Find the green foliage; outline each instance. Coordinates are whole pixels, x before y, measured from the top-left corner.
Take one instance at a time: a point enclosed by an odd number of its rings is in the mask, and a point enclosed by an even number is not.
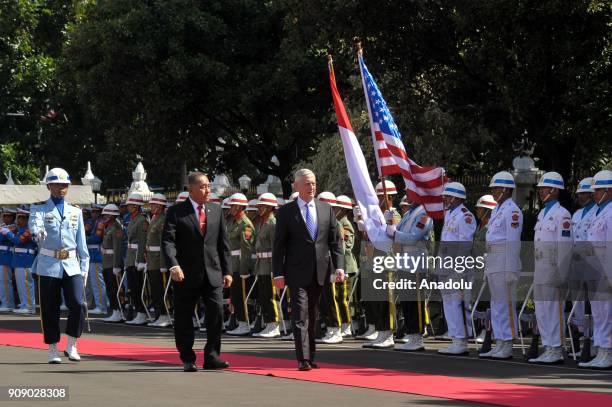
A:
[[[37,184],[39,180],[39,171],[33,156],[29,152],[19,149],[18,143],[11,143],[9,144],[0,144],[0,172],[2,179],[2,183],[4,183],[10,170],[15,184]]]
[[[610,163],[612,117],[610,88],[612,44],[612,7],[610,1],[512,0],[471,1],[389,0],[382,2],[363,0],[201,0],[161,0],[139,1],[105,0],[0,0],[0,143],[17,143],[18,149],[31,152],[38,165],[62,165],[71,173],[82,173],[88,159],[107,187],[125,186],[140,155],[153,183],[178,187],[181,166],[225,172],[236,180],[243,172],[258,180],[270,173],[281,178],[287,195],[292,170],[298,166],[310,166],[318,173],[320,186],[343,193],[348,184],[328,85],[326,54],[333,53],[338,84],[373,175],[376,179],[368,125],[356,58],[356,39],[362,41],[366,63],[377,80],[399,126],[409,155],[422,165],[444,166],[451,177],[487,174],[512,167],[513,143],[526,136],[535,143],[539,168],[558,171],[571,183],[577,175],[595,171]],[[269,161],[274,154],[281,161],[278,167]],[[5,115],[23,111],[23,118]]]

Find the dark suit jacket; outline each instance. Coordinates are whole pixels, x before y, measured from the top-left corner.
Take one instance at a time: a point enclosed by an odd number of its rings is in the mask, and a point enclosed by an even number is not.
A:
[[[210,284],[214,287],[222,286],[224,275],[231,275],[230,258],[230,249],[220,205],[213,203],[205,203],[206,219],[206,228],[204,236],[200,230],[198,220],[190,200],[187,200],[169,208],[166,215],[164,229],[162,237],[162,248],[168,269],[177,265],[181,267],[185,278],[183,282],[177,284],[187,287],[198,287],[202,284],[205,273]]]
[[[316,241],[313,241],[308,232],[296,199],[280,208],[277,215],[273,253],[272,257],[274,277],[284,276],[289,286],[307,287],[311,284],[315,272],[319,285],[324,285],[329,276],[329,268],[330,258],[335,269],[344,269],[344,254],[342,241],[337,226],[337,220],[330,205],[315,199],[318,230]]]

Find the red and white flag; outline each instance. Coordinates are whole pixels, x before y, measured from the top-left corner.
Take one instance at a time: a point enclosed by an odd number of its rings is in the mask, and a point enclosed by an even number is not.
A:
[[[367,68],[360,52],[359,61],[363,87],[367,104],[377,165],[380,176],[395,174],[401,174],[404,180],[408,196],[412,200],[423,205],[430,216],[435,219],[442,219],[444,215],[443,201],[442,196],[444,185],[447,181],[443,167],[422,167],[416,164],[408,155],[403,144],[399,130],[377,85]]]
[[[347,167],[356,201],[361,208],[362,216],[369,239],[377,249],[389,251],[391,240],[386,233],[386,224],[383,213],[379,206],[379,201],[369,175],[364,155],[349,120],[343,103],[337,88],[333,67],[330,60],[329,65],[330,84],[341,138]]]

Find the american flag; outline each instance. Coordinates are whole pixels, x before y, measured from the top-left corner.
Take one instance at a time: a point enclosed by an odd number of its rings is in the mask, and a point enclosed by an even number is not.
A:
[[[442,167],[421,167],[409,158],[401,139],[401,135],[388,107],[375,81],[365,65],[362,55],[360,53],[359,60],[362,81],[368,110],[377,165],[380,176],[395,174],[401,174],[405,183],[409,198],[423,205],[430,216],[435,219],[442,219],[444,213],[442,196],[444,184],[448,181]]]

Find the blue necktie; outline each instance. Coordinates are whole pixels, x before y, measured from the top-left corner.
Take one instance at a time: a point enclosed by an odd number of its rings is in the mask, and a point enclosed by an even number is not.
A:
[[[305,210],[306,208],[305,215],[305,220],[306,226],[311,237],[313,241],[316,239],[316,226],[310,212],[310,205],[307,204]]]

